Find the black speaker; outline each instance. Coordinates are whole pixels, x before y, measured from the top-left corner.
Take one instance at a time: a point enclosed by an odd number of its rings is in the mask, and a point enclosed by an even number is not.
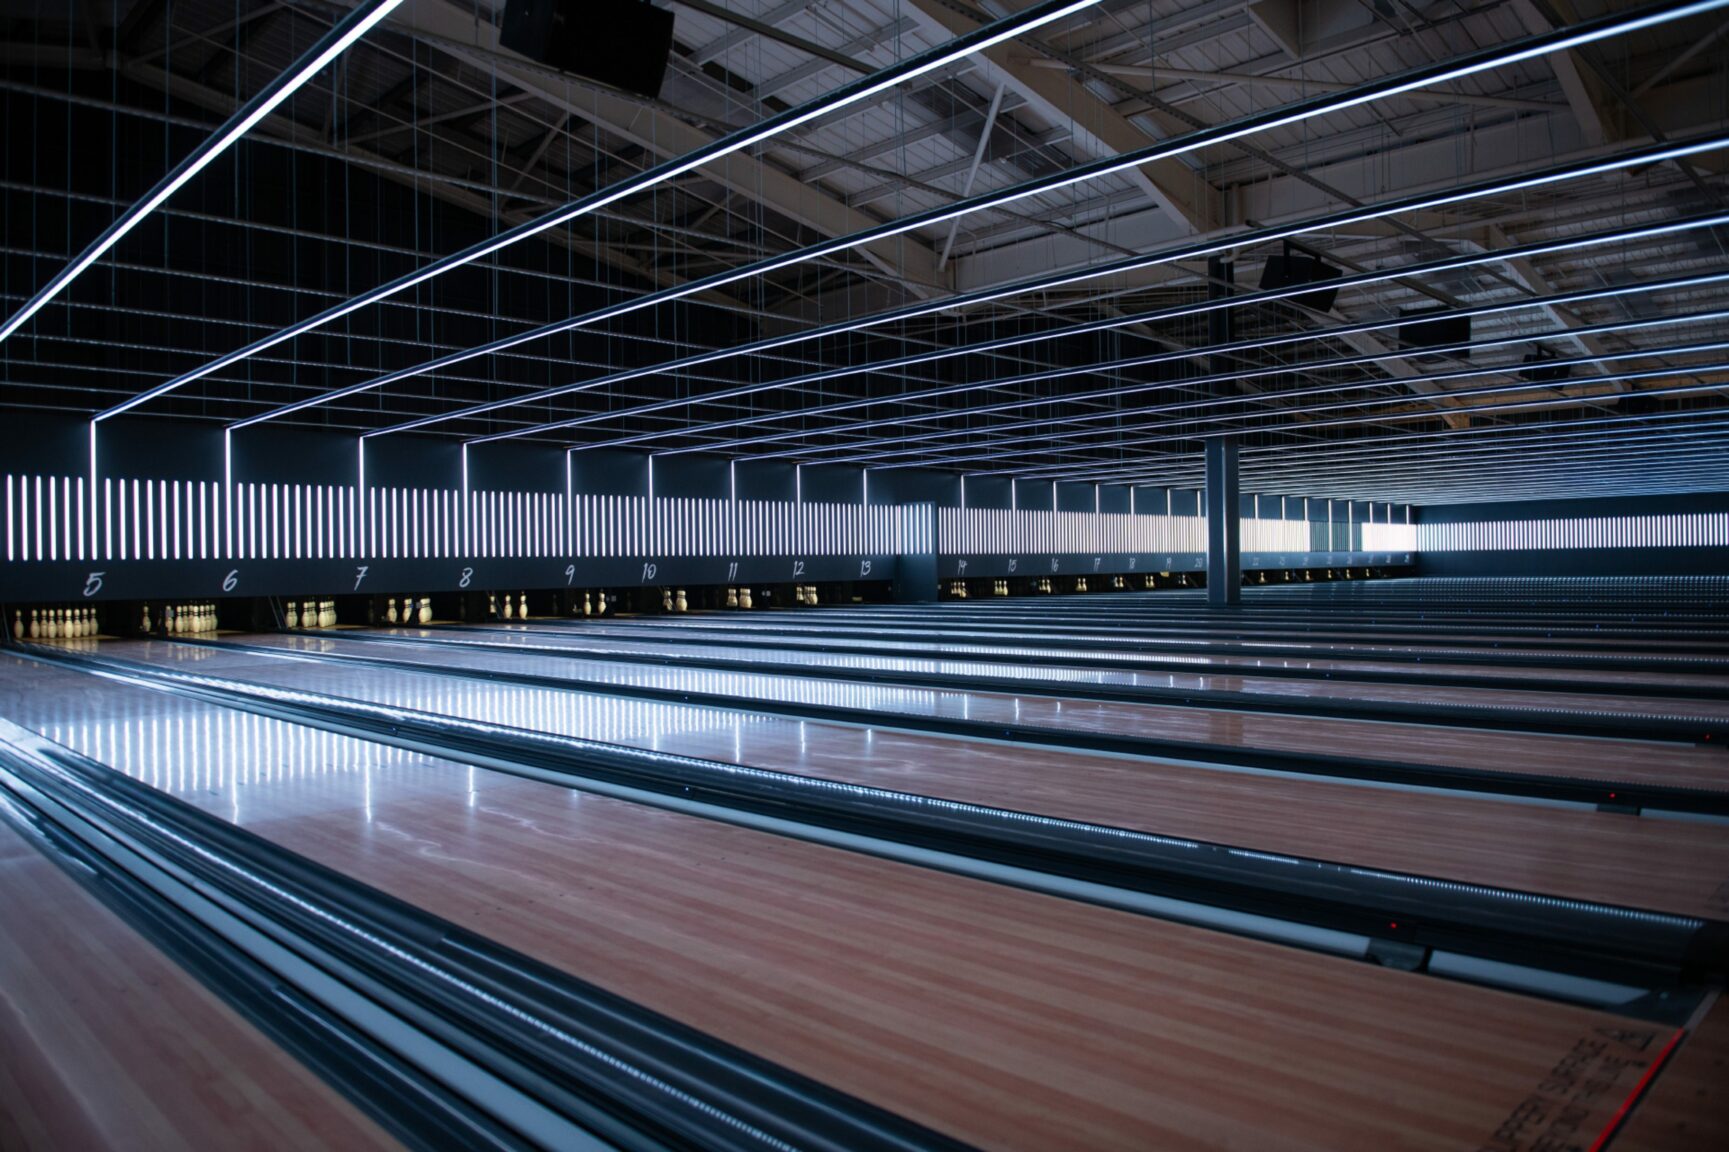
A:
[[[1283,256],[1268,256],[1263,268],[1259,286],[1263,291],[1280,289],[1314,283],[1322,283],[1339,278],[1342,274],[1342,269],[1327,264],[1314,257],[1287,249]],[[1331,311],[1337,295],[1337,289],[1323,289],[1286,298],[1293,303],[1322,312]]]
[[[1398,331],[1400,343],[1408,348],[1434,347],[1468,343],[1471,338],[1471,323],[1469,317],[1449,317],[1431,320],[1411,319],[1401,324]],[[1406,317],[1420,317],[1422,312],[1406,312]],[[1463,349],[1454,355],[1469,356],[1469,349]]]
[[[1524,380],[1531,383],[1549,383],[1570,378],[1571,368],[1565,365],[1557,365],[1550,362],[1552,358],[1542,353],[1531,353],[1524,357],[1525,367],[1519,371],[1519,376]]]
[[[674,13],[641,0],[507,0],[499,35],[501,45],[537,61],[627,91],[655,99],[659,95],[672,45]]]

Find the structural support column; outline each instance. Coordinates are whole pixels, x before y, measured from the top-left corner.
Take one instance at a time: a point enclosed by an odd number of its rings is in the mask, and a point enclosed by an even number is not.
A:
[[[1207,595],[1209,604],[1214,606],[1235,605],[1241,601],[1240,510],[1238,443],[1232,437],[1221,437],[1205,440],[1205,495],[1207,519]]]

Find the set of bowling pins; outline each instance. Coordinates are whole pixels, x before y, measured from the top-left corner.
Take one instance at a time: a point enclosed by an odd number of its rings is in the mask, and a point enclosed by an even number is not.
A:
[[[969,595],[966,582],[957,580],[950,582],[948,589],[949,594],[953,597],[959,599],[967,599]]]
[[[337,623],[337,614],[334,600],[298,602],[289,601],[286,607],[286,626],[290,629],[304,628],[309,629],[334,628]]]
[[[217,630],[217,610],[213,603],[165,605],[160,620],[162,633],[173,635],[212,633]],[[145,604],[141,619],[142,630],[147,633],[152,631],[149,607]]]
[[[431,624],[433,617],[430,598],[421,598],[417,601],[406,597],[402,599],[402,606],[399,613],[396,597],[388,598],[386,621],[391,624],[410,623]]]
[[[993,581],[992,590],[994,596],[1010,596],[1009,581],[1005,579],[998,579]]]
[[[494,618],[528,620],[529,614],[525,593],[519,593],[517,606],[513,608],[511,597],[505,593],[502,599],[502,609],[497,594],[488,593],[488,612]]]
[[[687,612],[689,607],[686,592],[683,588],[675,589],[662,588],[662,611],[667,612]]]
[[[605,615],[609,604],[617,599],[603,592],[596,592],[592,594],[585,590],[580,609],[580,614],[585,617]],[[573,616],[578,611],[573,604]]]
[[[95,609],[87,607],[49,609],[31,609],[27,619],[21,610],[14,610],[11,632],[14,640],[75,638],[96,636],[100,631]]]
[[[1049,594],[1054,592],[1054,588],[1049,578],[1040,578],[1034,581],[1034,590],[1041,593]]]
[[[754,605],[752,590],[747,587],[740,588],[734,587],[728,587],[726,593],[725,606],[730,609],[752,609]]]
[[[819,602],[817,589],[815,585],[797,585],[795,589],[795,598],[797,603],[807,606],[816,606]]]

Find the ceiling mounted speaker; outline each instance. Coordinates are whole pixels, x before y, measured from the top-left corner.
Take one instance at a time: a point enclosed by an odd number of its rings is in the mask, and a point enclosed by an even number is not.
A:
[[[1327,264],[1313,256],[1295,251],[1288,246],[1283,256],[1269,256],[1264,264],[1259,286],[1262,291],[1276,290],[1310,284],[1318,284],[1339,278],[1342,274],[1342,269]],[[1337,295],[1337,289],[1323,289],[1312,292],[1299,294],[1286,299],[1300,306],[1324,312],[1331,311]]]
[[[1519,372],[1519,376],[1528,383],[1549,383],[1567,379],[1571,374],[1570,366],[1553,364],[1550,356],[1540,353],[1529,353],[1524,358],[1524,366]]]
[[[1399,342],[1407,348],[1419,349],[1464,344],[1470,342],[1472,329],[1470,317],[1450,317],[1427,320],[1421,319],[1423,312],[1404,312],[1408,319],[1398,328]],[[1470,356],[1470,349],[1464,348],[1452,354],[1460,356]]]
[[[501,45],[541,63],[652,99],[659,95],[672,46],[674,13],[640,0],[507,0],[499,37]]]

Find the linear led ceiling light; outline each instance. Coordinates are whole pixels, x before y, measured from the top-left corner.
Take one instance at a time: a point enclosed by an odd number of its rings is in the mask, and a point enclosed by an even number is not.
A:
[[[404,0],[367,0],[344,17],[300,59],[247,102],[196,149],[124,213],[0,327],[0,342],[4,341],[137,226],[147,216],[267,116],[321,70],[399,6]]]
[[[1605,398],[1596,396],[1578,397],[1559,394],[1562,389],[1640,379],[1650,376],[1692,371],[1690,365],[1626,374],[1609,373],[1543,382],[1526,381],[1451,390],[1430,395],[1378,395],[1321,404],[1209,415],[1196,410],[1266,399],[1281,401],[1451,382],[1467,378],[1517,373],[1522,365],[1514,364],[1423,374],[1411,377],[1362,380],[1278,392],[1182,401],[1141,408],[1132,413],[1135,418],[1176,416],[1172,424],[1234,420],[1267,414],[1306,414],[1392,403],[1406,404],[1528,392],[1555,392],[1554,400],[1570,404]],[[878,461],[888,457],[920,454],[925,461],[942,461],[953,457],[936,453],[968,452],[970,445],[901,447],[919,441],[966,436],[992,435],[991,446],[1027,443],[1053,448],[1074,440],[1095,440],[1102,434],[1098,428],[1046,434],[1053,421],[1026,420],[989,427],[929,434],[894,441],[894,447],[878,453],[840,458],[841,462]],[[1588,355],[1543,361],[1558,368],[1590,364],[1729,351],[1729,342],[1711,341],[1594,356]],[[1123,420],[1125,412],[1081,414],[1059,421],[1068,427],[1095,419]],[[1134,430],[1143,424],[1121,424],[1110,431]],[[1037,434],[1024,436],[996,436],[996,434],[1029,431]],[[809,453],[790,452],[777,455],[809,458]],[[857,443],[841,446],[842,450],[856,450]],[[1446,414],[1439,406],[1428,414]]]
[[[1613,243],[1654,238],[1668,234],[1729,224],[1729,214],[1715,214],[1665,224],[1616,230],[1362,273],[1329,281],[1329,288],[1346,289],[1452,271],[1462,268]],[[1282,300],[1314,291],[1312,283],[1215,299],[974,344],[959,350],[967,354],[995,352],[1028,344]],[[927,353],[801,377],[789,383],[803,384],[855,372],[886,370],[926,361],[936,354]],[[623,409],[596,416],[586,416],[481,439],[492,440],[590,423],[636,415],[649,405],[634,409]],[[1240,344],[1238,351],[1350,331],[1366,330],[1362,324]],[[1518,307],[1540,306],[1550,298],[1538,297],[1510,303],[1463,310],[1454,315],[1476,315]],[[1206,348],[1144,356],[1143,362],[1190,357],[1208,352]],[[996,386],[998,381],[990,380],[944,388],[946,395]],[[668,431],[668,435],[703,431],[706,426],[696,425]],[[680,406],[704,401],[703,396],[681,399]],[[617,446],[618,441],[605,441],[582,447]],[[1067,371],[1078,374],[1094,369],[1084,367]],[[1368,327],[1388,327],[1383,320]],[[797,416],[797,409],[778,416]]]
[[[646,170],[387,283],[200,366],[99,414],[96,419],[105,419],[152,400],[239,361],[525,239],[597,211],[626,198],[768,140],[804,124],[1012,38],[1096,5],[1100,0],[1049,0],[844,86],[834,92],[717,139],[706,146]]]
[[[1613,158],[1568,164],[1511,179],[1486,182],[1438,194],[1400,198],[1374,206],[1232,235],[1226,239],[1179,246],[1078,271],[1040,277],[734,347],[704,352],[676,360],[415,419],[365,435],[381,435],[410,430],[623,383],[631,380],[684,371],[736,356],[756,355],[784,347],[1015,296],[1047,291],[1079,282],[1186,261],[1315,232],[1334,230],[1395,215],[1428,210],[1470,200],[1500,197],[1559,182],[1660,163],[1729,147],[1729,134],[1719,134],[1649,146]],[[1013,345],[1011,341],[987,346],[963,345],[891,360],[834,368],[811,374],[756,383],[680,400],[676,406],[721,400],[935,361]],[[593,422],[585,417],[512,430],[480,438],[476,442],[540,434]],[[651,404],[608,412],[607,419],[643,415],[668,405]],[[1022,338],[1024,343],[1074,334],[1069,328]],[[1125,325],[1140,322],[1138,316],[1121,322]]]
[[[1404,462],[1418,458],[1416,454],[1436,449],[1493,452],[1500,445],[1523,447],[1596,437],[1607,448],[1634,434],[1690,435],[1692,430],[1729,430],[1729,417],[1701,419],[1698,411],[1665,412],[1570,418],[1553,424],[1484,424],[1437,430],[1404,430],[1331,443],[1314,441],[1243,446],[1241,462],[1246,477],[1252,468],[1260,481],[1284,477],[1312,462],[1370,454]],[[1109,463],[1093,462],[1052,479],[1109,482],[1104,477],[1117,477],[1120,483],[1188,487],[1203,473],[1198,459],[1190,454]],[[1302,457],[1293,465],[1292,454]]]
[[[809,429],[666,452],[709,451],[781,441],[809,435],[864,431],[886,425],[897,427],[964,416],[970,418],[1022,408],[1113,399],[1148,392],[1201,388],[1268,377],[1299,376],[1421,355],[1472,355],[1477,351],[1544,340],[1586,337],[1644,329],[1729,320],[1729,309],[1709,312],[1513,334],[1488,340],[1412,349],[1399,349],[1323,360],[1270,365],[1190,377],[1178,377],[1053,396],[1022,396],[992,404]],[[1400,377],[1385,377],[1333,382],[1256,394],[1279,401],[1370,387],[1407,387],[1484,375],[1511,374],[1530,365],[1516,362]],[[1005,423],[982,429],[948,429],[893,439],[898,446],[977,434],[1122,418],[1122,410],[1100,410],[1070,416]],[[1055,377],[1092,374],[1114,370],[1137,361],[1117,361],[1011,377],[964,386],[965,390],[1011,388]],[[1613,353],[1591,353],[1543,360],[1544,367],[1562,368],[1687,351],[1689,347],[1664,345]],[[692,433],[718,430],[739,423],[808,418],[867,402],[849,402],[691,428]],[[1250,397],[1231,395],[1142,409],[1135,413],[1175,411],[1184,407],[1243,402]],[[1210,349],[1176,354],[1190,358],[1223,354],[1221,350]],[[794,455],[804,458],[821,447],[761,456]],[[613,448],[659,433],[606,442]],[[917,393],[889,397],[887,402],[899,403],[917,398]],[[1316,337],[1336,334],[1323,329],[1308,334]],[[1532,307],[1548,304],[1541,299],[1526,302]],[[883,404],[884,397],[867,403]]]
[[[235,424],[239,427],[279,418],[535,340],[616,318],[643,309],[1004,204],[1136,168],[1154,161],[1177,157],[1265,131],[1560,51],[1571,50],[1608,38],[1729,7],[1729,0],[1695,0],[1689,3],[1651,5],[1636,12],[1603,17],[1449,61],[1412,70],[1335,95],[1315,97],[1068,170],[985,195],[921,213],[729,271],[714,274],[560,322],[547,325],[287,405]]]
[[[1085,365],[1070,365],[1011,376],[884,396],[865,397],[684,427],[688,433],[716,432],[791,419],[826,416],[863,407],[922,402],[970,392],[1015,387],[1077,376],[1108,375],[1132,368],[1267,349],[1401,327],[1410,322],[1409,316],[1312,329],[1286,335],[1169,351]],[[1532,297],[1450,311],[1426,313],[1425,320],[1461,320],[1521,310],[1555,308],[1602,298],[1700,287],[1729,281],[1729,273],[1709,273],[1675,279]],[[1549,339],[1563,340],[1602,333],[1693,321],[1707,317],[1679,316],[1526,332],[1508,337],[1421,349],[1422,354],[1444,354]],[[1384,352],[1318,362],[1290,362],[1267,372],[1293,373],[1410,357],[1412,349],[1400,348]],[[1201,381],[1179,378],[1150,382],[1138,382],[1087,392],[1063,394],[1063,402],[1103,399],[1162,387],[1185,386]],[[860,429],[953,417],[953,409],[926,415],[897,416],[894,420],[861,422],[847,427]],[[580,422],[595,423],[671,406],[660,401],[634,409],[596,413]],[[1052,401],[1051,396],[967,408],[967,416]],[[605,446],[619,447],[675,433],[660,432],[606,440]],[[802,434],[786,433],[728,442],[720,447],[768,443]],[[683,407],[728,398],[723,395],[685,398],[676,406]],[[676,454],[689,449],[672,449],[665,454]]]
[[[1115,440],[1101,444],[1095,431],[1091,436],[1093,447],[1107,447],[1113,450],[1190,442],[1208,436],[1293,432],[1314,433],[1332,428],[1355,427],[1367,422],[1394,422],[1436,418],[1451,412],[1471,416],[1594,402],[1612,404],[1620,393],[1579,397],[1547,396],[1529,400],[1466,405],[1451,409],[1433,407],[1277,424],[1264,424],[1206,430],[1197,430]],[[1446,398],[1557,390],[1564,388],[1729,372],[1729,360],[1710,363],[1670,367],[1539,384],[1525,384],[1461,390],[1445,394]],[[1285,416],[1293,413],[1305,415],[1328,410],[1396,401],[1407,405],[1421,402],[1425,397],[1406,397],[1351,401],[1292,410],[1209,418],[1204,424],[1254,415]],[[1644,399],[1725,391],[1729,382],[1709,381],[1640,390],[1637,395]],[[1023,477],[1061,471],[1074,465],[1049,465],[991,471],[970,470],[974,475],[1013,474]],[[881,464],[873,453],[853,458],[838,458],[829,463],[871,462],[871,468],[883,469],[925,466],[926,460]],[[970,459],[997,460],[1011,453],[989,452],[967,457],[947,457],[937,462],[947,464]],[[1184,424],[1200,424],[1204,421],[1188,421]]]

